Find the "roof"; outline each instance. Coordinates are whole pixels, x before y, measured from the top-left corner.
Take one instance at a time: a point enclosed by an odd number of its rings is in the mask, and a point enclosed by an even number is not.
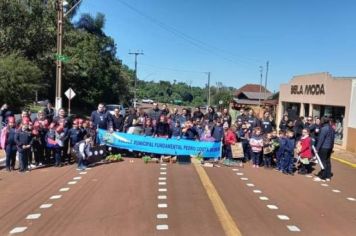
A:
[[[258,85],[260,84],[247,84],[243,86],[236,91],[235,96],[237,96],[242,92],[252,92],[259,93],[260,91],[264,93],[266,92],[270,93],[272,93],[263,86]]]
[[[241,99],[234,98],[233,101],[238,104],[249,105],[258,105],[260,104],[258,100]],[[278,101],[276,100],[261,100],[261,105],[277,105],[278,103]]]
[[[264,92],[263,93],[257,92],[241,92],[238,97],[242,96],[241,95],[241,94],[245,95],[244,97],[248,98],[246,99],[255,100],[259,100],[259,99],[263,100],[268,98],[274,94],[267,92],[268,93]]]

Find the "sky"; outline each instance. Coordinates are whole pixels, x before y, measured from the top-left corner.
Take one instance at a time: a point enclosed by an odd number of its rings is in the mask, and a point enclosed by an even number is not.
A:
[[[248,83],[260,84],[260,69],[262,65],[263,85],[266,77],[266,62],[269,60],[267,89],[277,92],[281,83],[287,83],[293,76],[321,72],[328,72],[335,76],[356,76],[356,1],[352,0],[224,0],[192,0],[188,1],[168,0],[83,0],[77,15],[88,12],[94,16],[99,12],[106,15],[105,33],[115,39],[117,46],[117,57],[134,70],[134,56],[127,53],[141,51],[145,54],[138,56],[138,78],[144,80],[185,82],[194,86],[204,87],[207,82],[207,72],[211,72],[211,85],[220,82],[227,86],[238,88]]]

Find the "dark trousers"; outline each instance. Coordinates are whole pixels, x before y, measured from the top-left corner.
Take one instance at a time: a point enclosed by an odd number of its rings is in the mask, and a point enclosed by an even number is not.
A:
[[[244,156],[244,160],[247,161],[251,160],[251,155],[250,155],[251,153],[249,143],[247,142],[242,141],[242,145]]]
[[[331,170],[331,157],[332,149],[320,149],[320,150],[318,153],[321,161],[324,167],[324,171],[323,169],[320,174],[322,179],[330,178],[332,177]]]
[[[270,167],[272,166],[272,157],[273,153],[267,153],[269,154],[264,154],[263,157],[264,166],[269,168]]]
[[[15,145],[15,147],[10,145],[8,145],[5,147],[6,157],[6,168],[13,168],[15,167],[16,159],[16,154],[17,150]]]
[[[24,171],[28,170],[28,163],[29,157],[31,154],[31,150],[29,149],[24,149],[19,151],[19,161],[20,171]]]
[[[226,144],[222,147],[224,147],[224,155],[227,159],[231,159],[233,157],[232,154],[231,145],[226,145]]]
[[[252,156],[252,159],[253,165],[260,165],[260,160],[261,152],[251,152]]]
[[[283,172],[292,173],[293,171],[293,163],[294,159],[293,154],[285,153],[282,158],[281,163],[282,170]]]

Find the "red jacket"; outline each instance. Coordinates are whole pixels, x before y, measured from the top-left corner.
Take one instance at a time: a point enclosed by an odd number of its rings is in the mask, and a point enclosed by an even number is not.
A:
[[[312,140],[309,136],[304,138],[302,137],[300,140],[301,149],[299,153],[300,157],[303,158],[307,158],[309,159],[313,157],[312,148]]]
[[[232,130],[228,129],[224,134],[224,144],[227,145],[235,144],[236,142],[236,136]]]

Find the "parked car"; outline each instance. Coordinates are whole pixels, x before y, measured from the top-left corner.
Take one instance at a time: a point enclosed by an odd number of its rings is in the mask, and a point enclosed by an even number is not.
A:
[[[110,104],[106,105],[106,107],[107,111],[111,112],[109,113],[113,115],[114,114],[114,110],[117,108],[119,109],[121,114],[124,116],[125,116],[126,112],[125,107],[124,109],[123,105],[114,104]]]
[[[151,99],[142,99],[142,103],[154,104],[153,103],[155,102]]]

